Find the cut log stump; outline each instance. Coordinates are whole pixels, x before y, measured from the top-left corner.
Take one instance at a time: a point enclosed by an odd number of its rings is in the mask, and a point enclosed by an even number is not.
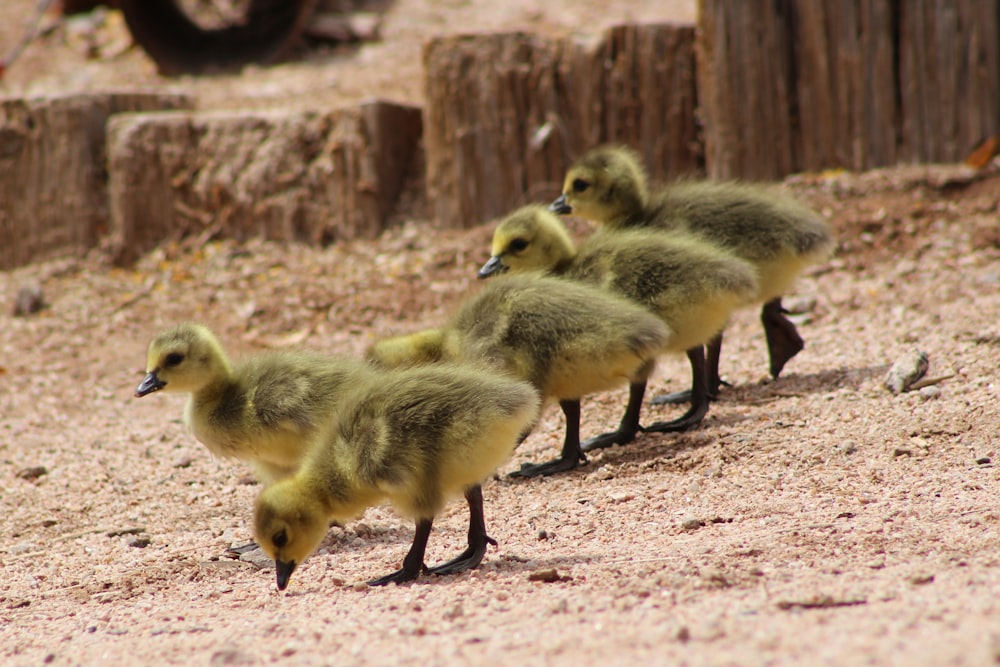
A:
[[[0,98],[0,256],[0,270],[59,255],[79,254],[93,247],[108,229],[107,176],[105,160],[105,134],[107,119],[116,113],[146,110],[191,108],[192,100],[182,95],[124,92],[100,94],[79,94],[27,99]]]
[[[112,228],[111,247],[118,261],[126,264],[165,239],[206,232],[241,239],[252,237],[320,244],[357,238],[372,238],[382,231],[391,216],[408,175],[418,168],[421,113],[418,108],[376,101],[328,112],[263,111],[145,114],[117,116],[109,126],[110,195]]]

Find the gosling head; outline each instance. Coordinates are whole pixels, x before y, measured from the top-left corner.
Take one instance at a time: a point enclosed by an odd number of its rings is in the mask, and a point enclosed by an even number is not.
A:
[[[613,223],[641,211],[646,206],[649,197],[646,174],[638,155],[629,148],[621,146],[603,146],[589,152],[571,166],[566,175],[561,196],[551,203],[548,210],[560,214],[572,214],[602,223]]]
[[[183,324],[158,334],[150,343],[147,352],[146,375],[135,391],[135,397],[141,397],[160,390],[188,392],[196,391],[214,379],[230,372],[227,361],[215,336],[205,327],[195,324]]]
[[[303,561],[318,548],[327,532],[329,523],[318,500],[309,496],[300,486],[295,478],[285,478],[266,488],[259,494],[255,506],[255,539],[265,553],[275,561],[277,576],[277,588],[282,591],[287,587],[292,574]]]
[[[557,217],[541,206],[529,205],[519,209],[501,221],[494,232],[491,249],[492,256],[479,271],[478,278],[485,278],[509,271],[516,273],[533,270],[549,271],[558,270],[571,261],[576,255],[575,247],[564,225]]]

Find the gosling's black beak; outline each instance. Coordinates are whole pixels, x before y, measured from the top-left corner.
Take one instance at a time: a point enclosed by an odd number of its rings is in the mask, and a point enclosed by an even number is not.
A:
[[[561,195],[548,206],[548,210],[557,214],[564,215],[572,213],[572,207],[567,202],[565,195]]]
[[[505,272],[508,268],[502,261],[501,256],[495,255],[490,258],[482,267],[478,272],[478,276],[481,280],[497,274]]]
[[[277,584],[277,588],[282,591],[286,589],[288,585],[291,576],[296,567],[296,561],[286,561],[276,560]]]
[[[136,397],[141,397],[159,390],[166,386],[167,383],[159,379],[155,371],[154,371],[147,374],[137,388],[134,395]]]

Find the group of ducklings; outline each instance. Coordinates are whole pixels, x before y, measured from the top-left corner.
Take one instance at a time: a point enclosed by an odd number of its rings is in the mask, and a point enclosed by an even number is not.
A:
[[[531,204],[501,220],[493,236],[491,257],[478,274],[489,279],[442,327],[375,342],[363,360],[284,350],[262,353],[233,364],[208,328],[186,323],[156,335],[148,347],[146,375],[136,391],[138,397],[160,390],[189,392],[184,420],[196,437],[216,455],[249,461],[264,486],[255,503],[255,538],[276,564],[278,589],[285,589],[295,568],[317,549],[332,521],[344,522],[385,499],[416,523],[414,540],[399,570],[368,582],[373,586],[411,581],[423,573],[456,573],[478,566],[492,541],[486,531],[480,483],[507,460],[533,427],[544,405],[558,400],[567,420],[561,456],[547,463],[523,466],[512,475],[526,477],[571,470],[584,460],[584,451],[632,441],[639,431],[674,432],[701,422],[720,386],[719,363],[723,328],[734,308],[760,303],[773,377],[803,348],[802,339],[782,309],[781,298],[804,267],[827,258],[834,245],[826,223],[805,206],[759,185],[681,180],[650,194],[645,168],[634,152],[621,146],[604,146],[588,152],[568,170],[561,196],[547,207]],[[680,419],[639,426],[646,385],[659,354],[685,352],[692,369],[691,391],[659,400],[691,403]],[[464,493],[470,513],[467,549],[455,559],[427,569],[424,555],[433,520],[449,497]],[[580,442],[580,398],[626,384],[630,387],[628,404],[617,430]],[[578,249],[558,214],[573,214],[597,222],[601,227]]]

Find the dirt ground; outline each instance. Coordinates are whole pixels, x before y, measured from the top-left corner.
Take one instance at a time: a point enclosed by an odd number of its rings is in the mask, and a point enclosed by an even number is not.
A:
[[[541,480],[509,480],[506,472],[556,454],[564,425],[554,408],[484,491],[489,531],[498,542],[477,571],[373,590],[362,582],[396,569],[412,538],[412,526],[387,508],[372,509],[359,521],[331,531],[320,551],[298,568],[287,591],[277,592],[272,570],[225,556],[228,548],[251,539],[251,504],[258,489],[244,464],[213,458],[181,424],[183,397],[160,394],[134,399],[150,335],[170,324],[195,318],[213,327],[233,354],[289,345],[357,355],[375,338],[437,324],[476,284],[475,271],[488,255],[489,224],[464,232],[431,233],[416,219],[377,240],[322,249],[255,241],[166,244],[127,269],[113,267],[97,252],[0,273],[0,659],[5,665],[494,664],[543,665],[983,665],[1000,663],[1000,475],[995,464],[1000,437],[1000,170],[994,165],[973,179],[955,178],[957,169],[912,167],[857,174],[831,173],[790,178],[785,186],[827,216],[840,241],[835,258],[803,276],[790,299],[807,346],[776,382],[767,379],[764,340],[754,312],[740,311],[727,331],[721,371],[730,383],[701,426],[680,435],[643,434],[632,444],[602,451],[576,472]],[[196,91],[204,106],[275,103],[295,86],[303,101],[312,75],[347,81],[329,99],[347,99],[391,85],[409,100],[420,101],[411,57],[428,34],[464,27],[518,26],[566,32],[627,16],[626,2],[584,2],[580,13],[558,12],[569,4],[401,1],[385,16],[384,43],[212,81],[180,80],[168,85]],[[84,63],[56,30],[9,72],[4,92],[140,83],[161,84],[139,52]],[[896,396],[882,386],[890,363],[916,348],[928,354],[933,385]],[[465,548],[465,503],[455,502],[434,525],[427,562],[440,562]],[[625,390],[584,401],[584,435],[610,429],[624,406]],[[682,359],[663,359],[653,384],[656,391],[684,388],[689,373]],[[28,318],[11,315],[19,290],[38,285],[48,306]],[[0,9],[5,41],[35,3],[16,0]],[[658,17],[656,1],[632,11],[636,18]],[[672,409],[646,407],[645,420],[669,418]]]

